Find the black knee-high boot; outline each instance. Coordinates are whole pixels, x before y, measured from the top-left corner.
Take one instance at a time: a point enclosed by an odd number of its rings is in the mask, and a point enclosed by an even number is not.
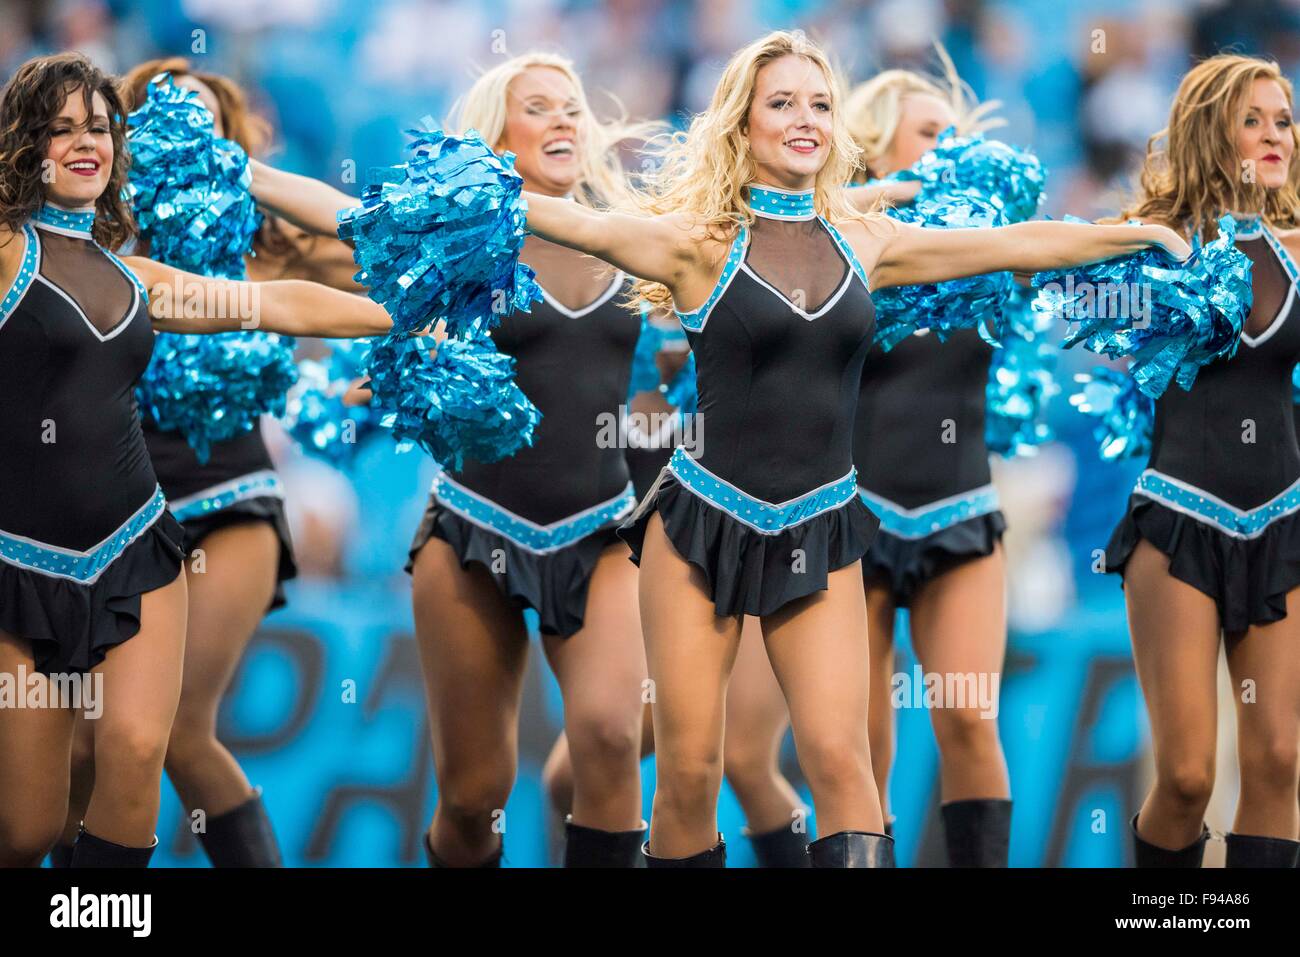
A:
[[[645,866],[641,848],[647,828],[644,821],[639,829],[622,832],[611,832],[574,824],[570,814],[565,820],[565,845],[564,868],[633,868]]]
[[[75,844],[73,845],[58,843],[50,851],[48,857],[51,869],[61,869],[70,867]]]
[[[1012,802],[1008,799],[973,799],[950,802],[941,806],[947,848],[949,868],[1004,868],[1008,866]]]
[[[649,852],[648,842],[641,847],[648,868],[726,868],[726,847],[723,835],[719,833],[717,843],[707,850],[685,858],[664,858],[652,856]]]
[[[452,867],[436,855],[431,845],[428,833],[426,830],[422,842],[429,868],[448,868]],[[471,866],[475,868],[500,868],[503,855],[504,845],[503,841],[497,850],[483,861]]]
[[[214,868],[237,868],[241,867],[278,868],[283,866],[280,850],[269,818],[262,800],[260,787],[246,802],[225,813],[208,819],[206,823],[206,832],[197,837]]]
[[[141,848],[124,846],[99,838],[85,830],[83,825],[74,844],[70,868],[147,868],[158,842],[156,836],[150,846]]]
[[[806,868],[811,866],[808,857],[808,836],[806,832],[796,832],[792,826],[788,825],[774,830],[758,834],[748,833],[747,837],[754,850],[759,868]]]
[[[891,868],[895,867],[893,838],[885,834],[855,831],[842,831],[810,843],[808,850],[811,866],[815,868]]]
[[[1134,815],[1130,825],[1134,846],[1135,868],[1173,868],[1194,869],[1201,868],[1205,846],[1209,836],[1209,830],[1204,825],[1200,836],[1185,848],[1174,850],[1165,849],[1152,844],[1141,838],[1137,829],[1138,815]]]
[[[1226,856],[1225,867],[1230,868],[1295,868],[1300,865],[1300,842],[1278,838],[1228,833],[1226,837]]]

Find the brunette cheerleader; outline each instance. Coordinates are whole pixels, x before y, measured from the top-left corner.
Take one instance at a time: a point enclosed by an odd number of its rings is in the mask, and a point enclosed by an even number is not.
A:
[[[188,814],[204,811],[204,828],[196,836],[213,866],[279,867],[282,857],[259,790],[252,787],[230,751],[216,737],[218,708],[262,615],[286,604],[282,583],[296,575],[282,486],[259,428],[215,445],[203,464],[180,432],[162,431],[146,418],[143,433],[171,514],[181,523],[191,561],[186,569],[189,603],[182,693],[164,764]],[[168,73],[176,86],[193,91],[213,115],[214,131],[252,154],[265,147],[269,135],[265,122],[250,112],[244,92],[226,76],[194,72],[183,57],[142,62],[124,77],[121,85],[128,110],[144,105],[152,78]],[[309,237],[268,217],[256,236],[248,270],[253,279],[312,278],[347,291],[356,290],[350,252],[340,241]],[[80,721],[75,741],[69,817],[62,841],[50,855],[55,866],[66,865],[94,779],[92,726]]]
[[[637,292],[654,306],[675,306],[696,355],[705,442],[694,456],[679,448],[625,529],[641,567],[641,611],[653,691],[658,783],[647,860],[653,866],[722,866],[726,848],[716,829],[716,801],[721,779],[725,691],[746,614],[759,616],[769,656],[789,708],[800,760],[812,791],[822,838],[809,846],[812,866],[891,866],[893,859],[871,770],[867,734],[868,674],[867,622],[860,563],[878,523],[857,495],[851,436],[862,369],[876,327],[869,289],[1005,270],[1027,272],[1099,260],[1156,244],[1186,256],[1187,244],[1163,227],[1106,227],[1064,223],[1029,223],[998,229],[928,230],[856,213],[844,193],[859,152],[848,132],[833,73],[822,51],[799,34],[775,32],[738,52],[726,67],[709,107],[673,145],[637,213],[605,213],[529,193],[528,227],[538,235],[594,255],[646,280]]]
[[[203,334],[256,326],[286,335],[372,335],[391,326],[382,308],[310,283],[277,282],[252,285],[195,276],[139,257],[119,261],[111,251],[133,236],[133,219],[121,198],[130,158],[124,146],[126,112],[112,81],[79,54],[29,60],[10,80],[0,105],[0,339],[0,520],[0,671],[41,673],[43,681],[77,672],[102,689],[95,715],[95,785],[70,859],[74,866],[145,866],[152,854],[163,759],[179,697],[186,615],[182,529],[171,515],[149,459],[133,392],[153,349],[153,329]],[[70,751],[75,711],[89,704],[85,699],[53,708],[0,710],[0,864],[36,865],[58,838],[68,805]]]
[[[1210,238],[1224,213],[1238,217],[1237,245],[1252,259],[1253,304],[1235,355],[1204,368],[1189,391],[1172,387],[1157,401],[1150,460],[1105,551],[1106,570],[1122,574],[1136,666],[1150,716],[1156,769],[1155,784],[1131,823],[1137,866],[1200,867],[1208,832],[1202,821],[1214,784],[1216,672],[1222,642],[1237,699],[1240,798],[1225,857],[1229,867],[1294,867],[1300,850],[1300,812],[1295,801],[1300,774],[1300,654],[1300,456],[1291,401],[1291,372],[1300,356],[1300,315],[1296,315],[1300,167],[1296,166],[1292,86],[1272,61],[1223,54],[1200,63],[1184,76],[1165,128],[1150,141],[1138,199],[1125,214]]]

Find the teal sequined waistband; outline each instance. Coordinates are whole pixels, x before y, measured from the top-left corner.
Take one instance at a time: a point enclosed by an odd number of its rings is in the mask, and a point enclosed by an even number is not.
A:
[[[998,495],[993,485],[989,484],[960,494],[910,509],[876,495],[863,488],[858,489],[864,503],[881,521],[881,530],[899,538],[919,539],[943,530],[966,520],[994,512],[999,508]]]
[[[442,472],[433,482],[432,494],[439,504],[473,524],[500,535],[527,551],[545,555],[573,544],[612,522],[624,518],[637,504],[631,483],[615,497],[548,525],[540,525],[514,513],[456,482]]]
[[[167,503],[161,488],[156,486],[154,493],[146,503],[114,532],[98,544],[85,551],[78,551],[40,542],[0,530],[0,561],[45,576],[68,579],[83,585],[93,584],[111,564],[163,514]]]
[[[846,476],[783,503],[773,504],[754,497],[699,465],[679,446],[671,457],[667,467],[685,488],[743,524],[760,533],[774,535],[843,505],[852,500],[856,492],[856,470],[851,469]]]
[[[1233,538],[1252,539],[1261,535],[1274,521],[1300,510],[1300,480],[1264,504],[1250,509],[1239,509],[1209,493],[1149,468],[1140,475],[1133,492],[1211,526]]]

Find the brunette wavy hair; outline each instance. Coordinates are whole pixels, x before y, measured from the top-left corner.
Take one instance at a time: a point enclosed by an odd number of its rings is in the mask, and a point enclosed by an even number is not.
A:
[[[81,95],[88,115],[93,113],[93,95],[101,95],[107,105],[114,159],[107,186],[96,202],[95,240],[107,249],[116,250],[136,234],[136,225],[129,205],[122,197],[131,160],[126,140],[126,112],[112,77],[101,70],[82,54],[68,53],[32,59],[21,65],[0,93],[0,225],[15,233],[44,205],[46,195],[43,165],[51,142],[50,128],[70,96]]]
[[[251,158],[262,154],[270,143],[271,128],[268,122],[250,109],[247,96],[237,83],[224,75],[195,70],[187,58],[176,56],[149,60],[136,65],[121,78],[119,90],[129,112],[137,109],[145,102],[150,81],[160,73],[169,73],[175,79],[188,76],[200,81],[212,91],[220,111],[224,137],[237,143]],[[254,250],[294,264],[305,253],[284,232],[277,218],[267,215],[254,240]]]

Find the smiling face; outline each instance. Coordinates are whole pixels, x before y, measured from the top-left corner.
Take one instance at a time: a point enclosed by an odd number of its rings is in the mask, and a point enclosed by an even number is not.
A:
[[[1261,76],[1254,81],[1246,101],[1244,114],[1237,128],[1236,139],[1237,152],[1245,173],[1253,172],[1255,182],[1267,189],[1278,189],[1286,184],[1294,150],[1291,109],[1285,92],[1275,80]]]
[[[580,152],[582,148],[580,121],[583,109],[577,90],[564,71],[548,66],[530,66],[511,81],[507,90],[506,122],[497,151],[508,150],[516,155],[516,169],[523,178],[525,190],[561,197],[572,192],[581,175]]]
[[[49,140],[44,166],[45,192],[48,200],[67,209],[94,206],[107,187],[112,172],[114,149],[107,102],[97,91],[91,99],[91,109],[87,112],[85,97],[79,88],[68,93],[60,110],[50,125]]]
[[[829,157],[832,138],[832,97],[827,79],[818,65],[809,59],[787,54],[766,64],[757,71],[754,92],[745,127],[750,153],[757,168],[756,178],[760,182],[788,189],[809,189]]]
[[[175,86],[192,91],[197,94],[201,102],[212,114],[214,118],[214,133],[219,137],[225,137],[221,108],[219,101],[213,90],[201,80],[191,75],[184,75],[173,79]]]
[[[912,93],[903,96],[899,102],[899,122],[888,149],[883,156],[871,164],[873,176],[882,177],[912,166],[927,152],[935,148],[940,132],[956,124],[956,115],[948,103],[933,94]]]

